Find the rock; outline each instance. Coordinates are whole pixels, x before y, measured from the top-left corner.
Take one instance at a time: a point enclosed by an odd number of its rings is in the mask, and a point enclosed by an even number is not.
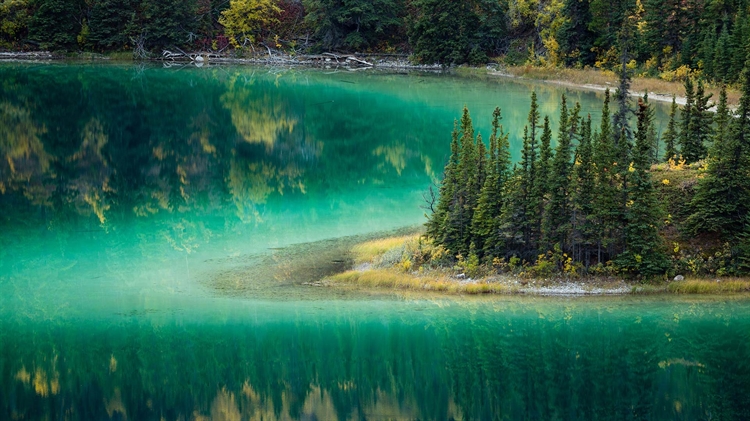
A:
[[[676,277],[675,275],[674,281],[683,281],[685,279],[683,275],[677,275]]]
[[[198,55],[195,59],[196,62],[203,62],[204,60],[204,58],[202,56]]]
[[[463,279],[467,276],[463,273],[459,274],[455,277],[458,279]]]

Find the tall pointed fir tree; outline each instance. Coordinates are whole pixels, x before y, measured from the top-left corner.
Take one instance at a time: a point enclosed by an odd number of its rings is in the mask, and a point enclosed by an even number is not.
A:
[[[541,222],[544,203],[544,196],[546,192],[546,178],[549,156],[543,156],[544,152],[544,141],[549,142],[549,139],[545,139],[546,132],[544,127],[539,125],[540,115],[538,107],[537,95],[535,91],[531,95],[531,102],[529,114],[527,120],[529,127],[529,171],[527,175],[528,193],[528,203],[527,203],[529,223],[528,234],[528,242],[534,249],[541,238]],[[543,128],[541,139],[537,141],[537,129]],[[547,145],[547,154],[549,151],[549,145]]]
[[[508,137],[499,122],[502,118],[500,108],[496,108],[493,113],[492,133],[490,137],[490,149],[487,173],[478,202],[472,225],[472,231],[476,247],[480,254],[489,259],[503,255],[504,246],[500,232],[500,214],[504,201],[504,189],[509,177],[509,170],[511,162]]]
[[[679,139],[679,135],[676,123],[676,116],[677,110],[676,97],[673,96],[667,128],[662,136],[663,138],[665,149],[665,153],[663,159],[666,163],[669,159],[677,160],[678,153],[676,149],[676,143]]]
[[[686,224],[691,233],[695,235],[706,233],[718,235],[725,240],[735,242],[747,234],[750,208],[750,60],[741,75],[742,93],[736,115],[729,125],[729,131],[723,140],[714,143],[705,175],[699,182],[696,192],[691,202],[694,212],[688,219]]]
[[[684,153],[687,162],[694,162],[705,158],[707,150],[707,144],[711,139],[713,118],[713,114],[710,110],[712,104],[708,103],[713,94],[706,94],[703,82],[699,79],[695,94],[695,101],[690,122],[689,133],[691,149]]]
[[[594,161],[597,180],[594,213],[596,222],[599,227],[597,238],[597,261],[602,263],[610,259],[617,252],[615,239],[619,237],[622,224],[622,218],[619,200],[619,190],[618,167],[624,164],[618,161],[616,149],[614,142],[614,134],[611,122],[609,90],[606,90],[602,111],[600,127],[594,148]]]
[[[576,126],[577,122],[572,121],[571,116],[567,110],[567,98],[563,95],[561,100],[558,143],[552,163],[549,180],[550,193],[549,200],[545,214],[543,249],[551,250],[557,243],[562,250],[566,250],[568,243],[567,238],[570,230],[571,214],[569,191],[572,166],[571,159],[572,146],[571,127]]]
[[[681,124],[679,140],[681,153],[682,158],[686,160],[686,162],[691,163],[696,161],[699,154],[693,144],[694,138],[691,134],[691,129],[693,125],[695,102],[695,92],[692,79],[688,77],[684,83],[686,103],[681,110]]]
[[[663,212],[659,204],[649,170],[651,164],[652,146],[648,140],[648,128],[650,124],[647,104],[643,100],[639,99],[637,111],[637,131],[635,135],[635,143],[632,155],[632,167],[628,175],[629,181],[627,185],[629,201],[626,209],[625,246],[623,253],[617,257],[617,263],[620,268],[632,273],[636,273],[647,277],[666,273],[669,263],[665,253],[663,241],[659,234],[659,227],[663,217]]]
[[[478,186],[479,170],[476,164],[479,160],[477,146],[474,141],[474,129],[468,108],[464,107],[460,124],[460,150],[457,170],[458,176],[457,199],[453,211],[448,214],[446,230],[446,234],[450,234],[450,240],[444,245],[455,255],[460,254],[464,256],[468,255],[471,242],[471,224],[478,197],[477,184]]]
[[[538,243],[542,236],[544,213],[549,193],[549,188],[550,166],[552,161],[553,155],[551,144],[552,134],[550,123],[549,116],[545,116],[540,139],[540,147],[538,163],[536,170],[536,176],[534,190],[533,194],[534,198],[533,202],[536,206],[536,210],[534,214],[534,221],[533,225],[534,233],[534,237]]]
[[[454,209],[457,201],[458,185],[459,181],[458,176],[460,145],[458,126],[458,122],[454,120],[454,126],[451,137],[451,153],[445,168],[438,195],[438,202],[428,220],[426,227],[426,233],[428,237],[433,239],[438,244],[445,245],[448,241],[446,238],[446,225],[449,213]]]
[[[583,262],[588,268],[596,242],[596,229],[594,218],[594,206],[596,190],[596,176],[593,155],[591,117],[589,114],[581,127],[581,138],[576,151],[576,156],[574,164],[574,176],[572,197],[573,209],[573,255],[577,261]]]

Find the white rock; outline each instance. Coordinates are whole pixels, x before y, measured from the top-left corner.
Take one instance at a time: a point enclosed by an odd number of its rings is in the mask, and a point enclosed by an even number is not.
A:
[[[676,277],[675,275],[674,281],[683,281],[685,279],[683,275],[677,275]]]

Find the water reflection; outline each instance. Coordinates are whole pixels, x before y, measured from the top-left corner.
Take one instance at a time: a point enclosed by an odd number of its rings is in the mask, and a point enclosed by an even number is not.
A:
[[[144,321],[132,316],[84,326],[49,324],[20,325],[4,321],[0,335],[0,413],[9,419],[166,419],[170,420],[323,419],[615,419],[743,419],[750,409],[746,396],[750,389],[750,321],[747,303],[702,303],[608,302],[607,307],[586,301],[565,303],[525,303],[471,304],[467,307],[422,302],[400,303],[318,304],[328,310],[313,310],[310,305],[281,306],[282,316],[261,315],[264,309],[254,309],[256,322],[231,318],[224,322],[195,323],[177,316]]]
[[[300,87],[293,75],[280,84],[279,77],[236,71],[196,71],[188,76],[189,87],[181,75],[151,68],[129,81],[127,68],[54,67],[26,72],[24,66],[5,65],[0,70],[7,80],[0,92],[0,152],[4,158],[0,166],[0,204],[11,213],[5,220],[38,217],[39,205],[48,208],[44,218],[67,215],[105,227],[125,223],[133,218],[152,218],[160,213],[175,214],[209,213],[234,216],[243,223],[264,223],[268,216],[263,211],[271,199],[292,195],[330,195],[365,183],[378,185],[398,179],[411,165],[423,184],[435,175],[433,162],[441,162],[442,148],[425,146],[405,115],[399,116],[399,105],[380,102],[376,108],[356,106],[352,95],[327,89],[299,93]],[[336,98],[318,103],[314,100]]]

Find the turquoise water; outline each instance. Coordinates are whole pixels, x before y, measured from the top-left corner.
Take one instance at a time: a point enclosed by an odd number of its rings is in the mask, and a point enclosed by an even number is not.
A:
[[[449,150],[450,131],[464,104],[470,106],[478,131],[488,135],[492,109],[501,106],[516,160],[531,89],[538,91],[542,111],[556,120],[558,98],[566,89],[505,79],[473,80],[437,74],[239,67],[169,68],[142,65],[4,64],[0,64],[0,419],[163,419],[167,420],[322,419],[741,419],[747,415],[749,301],[573,300],[434,300],[309,287],[302,284],[349,265],[347,250],[357,241],[386,233],[412,231],[424,222],[423,194],[438,179]],[[602,96],[590,92],[566,91],[596,122]],[[663,124],[666,106],[659,105],[656,118]]]

